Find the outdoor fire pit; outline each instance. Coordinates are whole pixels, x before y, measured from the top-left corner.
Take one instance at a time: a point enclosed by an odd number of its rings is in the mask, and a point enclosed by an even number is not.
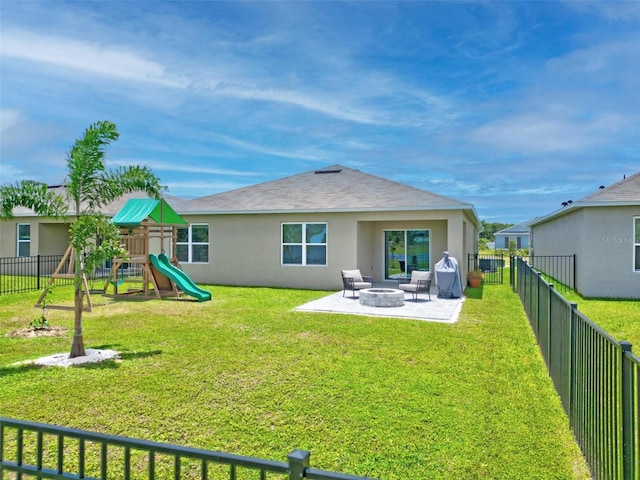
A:
[[[363,289],[359,291],[359,303],[362,305],[374,307],[399,307],[404,305],[404,291],[395,289],[385,288],[372,288],[370,289]]]

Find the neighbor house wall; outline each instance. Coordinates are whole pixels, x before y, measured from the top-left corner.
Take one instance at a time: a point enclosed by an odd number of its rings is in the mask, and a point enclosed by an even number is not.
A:
[[[576,290],[582,295],[586,297],[640,298],[640,272],[633,271],[633,218],[640,215],[640,207],[590,207],[579,209],[541,224],[532,226],[532,250],[535,255],[565,255],[576,254]]]
[[[529,248],[529,235],[525,235],[513,233],[511,234],[495,234],[495,249],[508,249],[509,245],[507,241],[507,238],[509,242],[513,241],[516,242],[516,249],[524,249]]]
[[[579,264],[582,258],[582,254],[584,235],[584,213],[583,209],[576,209],[564,215],[552,219],[540,224],[532,225],[530,236],[530,255],[543,256],[576,255],[576,270],[575,287],[580,293],[585,286],[580,275],[582,271]]]
[[[30,256],[43,255],[60,255],[64,254],[69,244],[68,225],[60,221],[49,219],[43,220],[38,217],[32,216],[24,216],[0,221],[0,257],[13,257],[17,256],[17,224],[29,224],[31,236]]]
[[[633,258],[633,216],[640,216],[640,207],[591,207],[584,209],[585,226],[583,230],[585,237],[581,254],[581,261],[577,262],[583,287],[581,293],[587,297],[640,298],[640,272],[634,271]]]
[[[10,220],[0,220],[0,257],[4,258],[11,257],[15,257],[17,254],[17,225],[20,223],[25,223],[34,224],[33,218],[27,219],[22,219],[16,220],[15,218]],[[33,231],[33,225],[32,226],[32,233]],[[31,248],[33,252],[33,246]]]
[[[40,223],[38,229],[38,244],[38,254],[43,255],[59,255],[64,254],[70,244],[69,229],[69,225],[62,223]]]

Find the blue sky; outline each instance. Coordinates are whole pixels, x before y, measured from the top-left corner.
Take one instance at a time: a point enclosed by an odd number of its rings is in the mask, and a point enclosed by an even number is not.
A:
[[[102,119],[116,123],[121,137],[107,151],[108,166],[148,164],[174,195],[189,198],[225,191],[335,164],[339,164],[474,204],[480,218],[489,222],[518,223],[556,210],[564,200],[575,200],[640,170],[640,2],[276,2],[0,1],[0,182],[32,179],[58,185],[64,181],[67,152],[88,125]]]

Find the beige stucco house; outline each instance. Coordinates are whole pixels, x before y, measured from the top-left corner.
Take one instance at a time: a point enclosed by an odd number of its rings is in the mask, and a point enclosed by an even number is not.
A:
[[[340,270],[359,268],[364,275],[372,275],[376,282],[395,282],[394,278],[413,269],[431,270],[445,250],[458,259],[463,276],[466,270],[467,255],[476,251],[480,222],[473,205],[341,166],[337,165],[252,186],[187,201],[166,196],[167,203],[191,225],[178,231],[175,253],[185,271],[198,283],[319,289],[338,289],[342,287]],[[0,223],[0,256],[14,256],[21,251],[20,229],[29,224],[31,253],[63,253],[66,246],[65,225],[15,211],[16,219]],[[123,197],[105,213],[115,214],[125,202]]]
[[[569,255],[576,254],[576,265],[575,284],[577,292],[587,297],[640,298],[640,172],[599,190],[548,215],[534,220],[530,223],[531,235],[531,252],[535,255]]]

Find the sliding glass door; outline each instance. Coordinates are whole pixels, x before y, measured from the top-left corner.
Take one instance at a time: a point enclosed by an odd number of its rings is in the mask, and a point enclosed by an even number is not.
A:
[[[429,270],[429,252],[429,230],[389,230],[384,232],[385,256],[385,261],[384,270],[386,279],[393,279],[405,275],[409,275],[412,270]]]

